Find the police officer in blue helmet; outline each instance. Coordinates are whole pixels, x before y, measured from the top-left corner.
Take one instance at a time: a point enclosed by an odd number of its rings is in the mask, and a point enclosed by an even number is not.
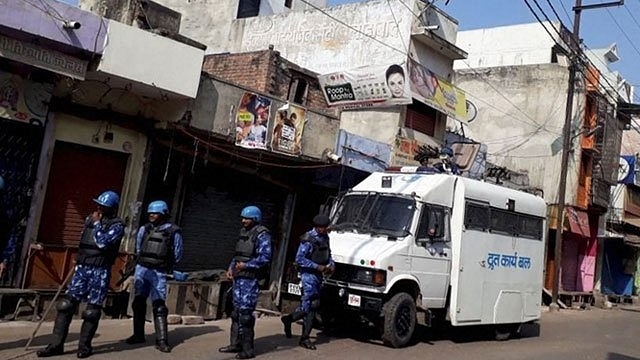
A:
[[[118,255],[119,249],[124,233],[124,222],[116,215],[120,199],[118,194],[112,191],[105,191],[93,200],[97,205],[97,209],[90,215],[86,217],[79,244],[74,273],[64,299],[60,300],[57,305],[57,314],[53,329],[54,341],[45,348],[37,352],[37,357],[48,357],[64,354],[64,343],[68,334],[70,324],[80,302],[87,302],[86,308],[81,314],[83,321],[80,334],[77,353],[77,358],[85,358],[91,356],[93,350],[91,342],[97,330],[102,311],[102,305],[107,295],[111,276],[111,269]]]
[[[272,256],[271,237],[269,230],[261,224],[262,218],[262,211],[257,206],[247,206],[241,212],[241,220],[242,226],[235,250],[235,254],[228,268],[227,277],[233,280],[232,291],[232,296],[234,308],[231,314],[232,321],[230,339],[230,345],[220,348],[219,352],[230,353],[237,353],[236,359],[247,359],[255,357],[254,350],[254,330],[255,320],[253,313],[256,307],[259,291],[259,284],[260,276],[269,264]]]
[[[165,302],[167,297],[166,276],[171,273],[175,264],[179,263],[183,255],[183,241],[181,229],[169,221],[169,209],[166,202],[161,200],[156,200],[149,204],[147,210],[149,221],[139,229],[136,240],[136,248],[137,264],[135,270],[134,280],[135,296],[132,304],[133,316],[133,335],[125,340],[127,344],[136,344],[145,342],[144,332],[147,298],[151,296],[156,338],[156,348],[162,352],[170,352],[171,348],[168,341],[168,328],[167,324],[168,310]]]
[[[439,152],[439,160],[441,161],[435,164],[435,168],[439,170],[440,172],[445,173],[456,175],[460,175],[460,171],[459,167],[455,161],[455,155],[452,149],[447,146],[443,146]]]
[[[291,323],[303,319],[302,333],[298,344],[302,347],[311,350],[315,350],[316,346],[310,339],[310,335],[314,318],[320,307],[320,297],[324,275],[330,274],[335,270],[335,265],[331,255],[328,232],[329,232],[330,218],[323,214],[318,214],[313,218],[314,228],[301,236],[295,260],[301,276],[302,292],[301,305],[292,313],[284,316],[280,319],[284,325],[285,334],[288,339],[292,336]]]

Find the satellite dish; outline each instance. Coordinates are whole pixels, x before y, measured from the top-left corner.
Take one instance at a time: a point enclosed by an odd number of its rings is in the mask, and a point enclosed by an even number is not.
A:
[[[625,179],[629,176],[631,169],[631,167],[628,161],[623,157],[619,157],[618,181],[619,182],[623,181]]]
[[[466,99],[466,104],[467,118],[465,122],[470,123],[476,118],[477,114],[477,108],[471,101],[467,100]]]

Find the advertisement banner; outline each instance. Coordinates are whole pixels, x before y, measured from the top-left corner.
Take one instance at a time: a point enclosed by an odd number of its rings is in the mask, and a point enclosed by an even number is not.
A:
[[[320,85],[329,106],[339,106],[347,108],[374,107],[385,107],[412,103],[411,92],[406,78],[407,70],[405,64],[393,64],[381,66],[367,66],[318,76]]]
[[[306,109],[291,104],[287,104],[278,109],[271,142],[272,151],[284,153],[290,155],[298,155],[302,154],[301,143],[306,116]]]
[[[265,97],[251,92],[245,92],[240,99],[236,114],[236,145],[247,148],[251,148],[266,149],[268,123],[270,115],[271,103],[271,99]]]
[[[422,165],[418,161],[414,159],[421,145],[425,145],[420,143],[416,140],[407,138],[400,136],[396,136],[393,151],[394,149],[394,154],[392,162],[392,165],[399,166],[417,166]]]
[[[408,64],[410,88],[414,98],[460,121],[465,121],[468,119],[465,93],[460,89],[436,76],[433,72],[415,61],[410,59]]]
[[[48,104],[52,95],[53,85],[26,80],[19,76],[5,72],[0,71],[0,117],[19,121],[35,125],[42,126],[45,124],[48,111]]]

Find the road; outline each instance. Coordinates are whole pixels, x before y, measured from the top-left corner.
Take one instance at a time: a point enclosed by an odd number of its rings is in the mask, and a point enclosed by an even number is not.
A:
[[[568,310],[550,313],[545,311],[539,325],[526,327],[521,338],[500,342],[492,341],[486,329],[461,332],[447,329],[434,333],[422,327],[417,343],[402,349],[391,349],[383,346],[379,340],[368,340],[366,331],[351,331],[334,338],[314,332],[318,345],[318,351],[310,351],[298,347],[296,338],[286,339],[282,333],[281,324],[278,317],[262,317],[257,320],[256,333],[256,351],[259,359],[378,359],[408,359],[505,360],[509,359],[582,360],[640,360],[640,312],[631,311],[591,309],[583,311]],[[103,320],[94,341],[95,354],[90,359],[112,359],[123,356],[128,359],[145,360],[176,359],[213,360],[234,358],[228,354],[217,353],[217,348],[228,344],[229,319],[208,322],[203,325],[182,325],[170,327],[170,339],[175,348],[171,354],[163,354],[153,348],[152,324],[148,323],[146,328],[148,344],[137,346],[126,345],[120,341],[130,335],[132,320]],[[31,348],[25,352],[24,345],[35,327],[35,323],[25,322],[0,322],[0,359],[35,359],[35,349],[43,346],[51,339],[52,322],[44,323]],[[74,320],[67,343],[66,354],[56,359],[75,359],[80,320]],[[294,325],[294,336],[300,334],[300,326]]]

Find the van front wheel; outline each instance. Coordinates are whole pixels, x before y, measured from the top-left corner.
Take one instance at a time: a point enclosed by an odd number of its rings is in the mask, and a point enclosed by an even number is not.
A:
[[[416,325],[416,306],[413,298],[408,293],[399,293],[395,295],[384,305],[383,312],[384,317],[382,339],[385,345],[395,348],[406,346],[412,338]]]

